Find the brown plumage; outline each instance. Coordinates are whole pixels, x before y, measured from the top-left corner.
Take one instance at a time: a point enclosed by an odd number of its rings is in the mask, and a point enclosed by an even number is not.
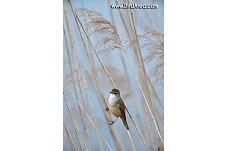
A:
[[[125,109],[124,102],[123,104],[124,108],[122,110],[122,106],[119,107],[121,112],[122,116],[120,116],[121,120],[122,120],[123,124],[128,131],[129,129],[129,127],[126,120]],[[122,102],[123,102],[123,101],[122,100]]]

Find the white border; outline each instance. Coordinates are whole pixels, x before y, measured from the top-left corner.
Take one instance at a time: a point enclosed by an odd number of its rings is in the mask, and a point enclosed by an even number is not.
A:
[[[32,1],[26,0],[15,1],[11,0],[9,1],[2,1],[0,7],[0,16],[1,20],[0,33],[0,69],[1,73],[0,80],[0,117],[1,121],[0,128],[0,150],[4,151],[9,150],[16,151],[20,150],[27,151],[63,151],[63,133],[62,124],[63,114],[62,99],[63,87],[62,83],[63,79],[63,36],[62,32],[63,26],[63,1],[49,0]]]

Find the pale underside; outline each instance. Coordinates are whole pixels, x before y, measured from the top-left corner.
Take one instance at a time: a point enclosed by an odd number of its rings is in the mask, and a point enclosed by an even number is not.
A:
[[[122,116],[119,105],[118,104],[114,106],[112,106],[108,104],[108,107],[110,111],[114,116],[118,117]]]

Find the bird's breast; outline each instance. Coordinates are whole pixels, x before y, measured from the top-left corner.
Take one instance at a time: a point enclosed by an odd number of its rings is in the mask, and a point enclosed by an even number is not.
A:
[[[110,111],[114,116],[118,117],[122,116],[118,103],[119,101],[119,99],[115,97],[109,97],[108,101],[107,105],[108,103],[108,107]]]
[[[108,104],[109,111],[115,116],[118,117],[122,116],[121,112],[118,105],[112,106]]]

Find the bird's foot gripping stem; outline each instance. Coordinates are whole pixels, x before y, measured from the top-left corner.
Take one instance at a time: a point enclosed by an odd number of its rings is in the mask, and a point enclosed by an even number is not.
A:
[[[116,121],[118,118],[117,116],[116,120],[112,121],[111,121],[110,125],[113,125]]]
[[[112,125],[116,122],[114,121],[112,121],[111,120],[110,125]]]

